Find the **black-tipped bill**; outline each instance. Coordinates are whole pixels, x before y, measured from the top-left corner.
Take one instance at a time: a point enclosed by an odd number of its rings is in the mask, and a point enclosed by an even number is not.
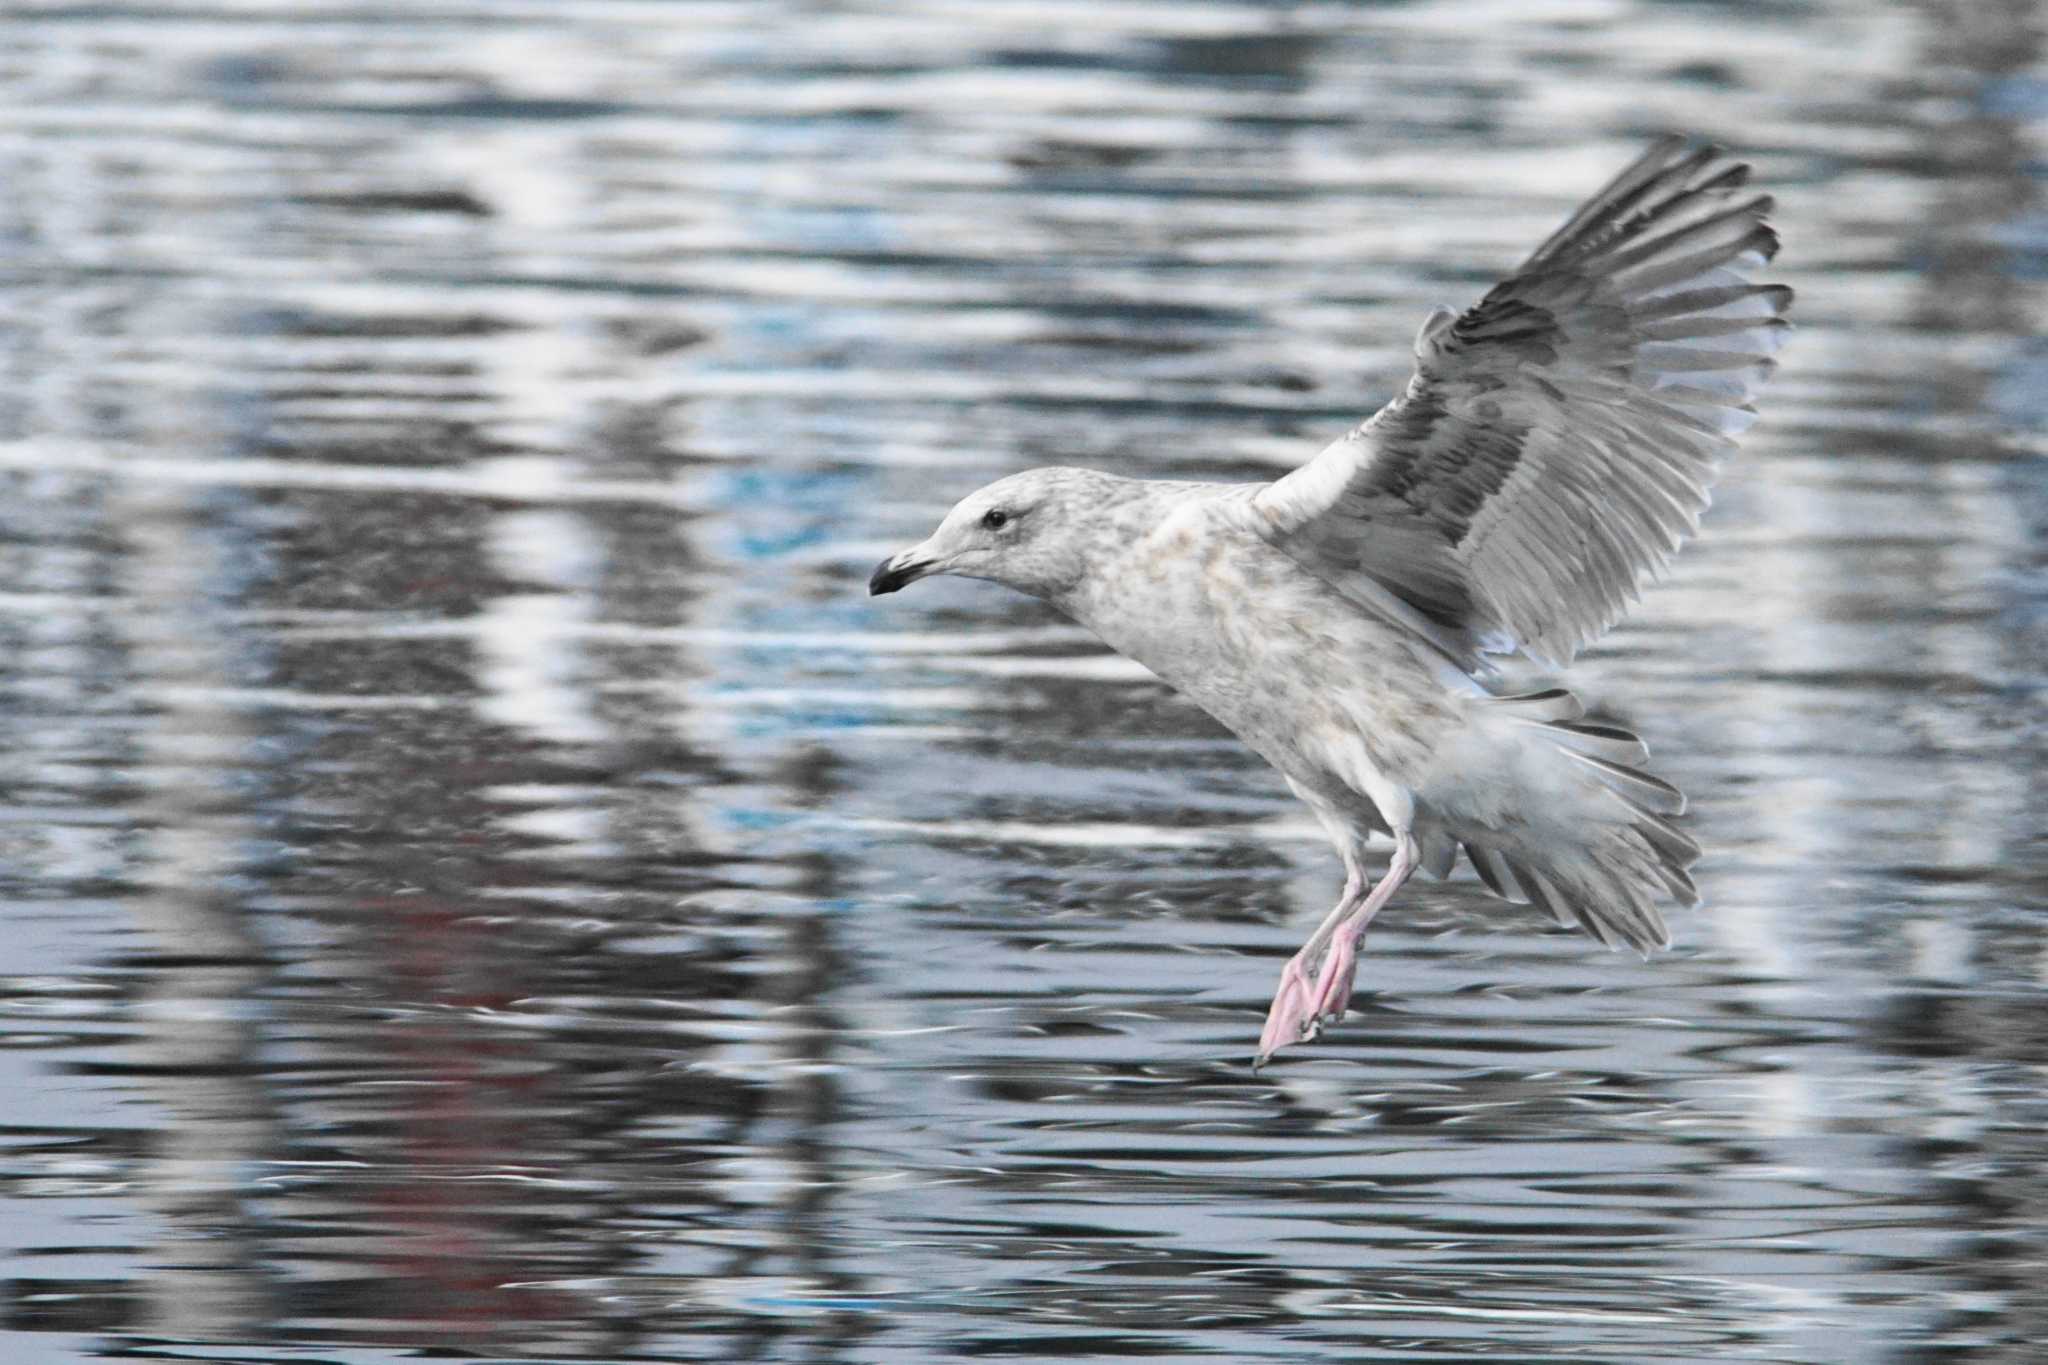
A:
[[[871,596],[895,592],[928,573],[932,563],[929,559],[901,562],[894,556],[883,560],[877,567],[870,578],[869,589]]]

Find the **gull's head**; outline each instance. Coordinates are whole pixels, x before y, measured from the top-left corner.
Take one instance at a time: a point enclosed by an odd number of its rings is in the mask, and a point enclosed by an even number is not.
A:
[[[1055,467],[1031,470],[991,483],[959,501],[924,542],[884,559],[870,578],[870,594],[892,593],[921,578],[939,574],[985,579],[1043,598],[1055,598],[1076,586],[1088,569],[1091,549],[1107,528],[1106,509],[1120,500],[1118,490],[1131,482],[1091,471]]]

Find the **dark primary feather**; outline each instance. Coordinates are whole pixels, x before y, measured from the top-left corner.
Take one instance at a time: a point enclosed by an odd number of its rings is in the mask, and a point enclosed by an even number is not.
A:
[[[1428,623],[1430,636],[1470,663],[1481,652],[1520,652],[1561,665],[1620,618],[1645,575],[1660,570],[1696,528],[1720,463],[1755,413],[1749,402],[1771,372],[1792,292],[1743,277],[1772,257],[1778,242],[1765,220],[1773,201],[1744,191],[1748,167],[1725,162],[1719,149],[1663,139],[1583,205],[1519,270],[1462,315],[1434,314],[1417,338],[1417,370],[1405,392],[1364,425],[1256,497],[1263,535],[1369,609],[1390,593]]]

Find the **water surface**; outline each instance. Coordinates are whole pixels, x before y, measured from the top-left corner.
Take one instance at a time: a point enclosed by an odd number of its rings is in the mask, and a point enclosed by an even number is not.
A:
[[[0,1058],[0,1354],[10,1361],[1230,1359],[2025,1360],[2048,1329],[2048,938],[2048,387],[2044,25],[2023,1],[1274,5],[1242,0],[349,4],[180,0],[147,6],[23,3],[0,24]],[[871,603],[865,574],[984,478],[1054,460],[1142,475],[1270,478],[1390,395],[1430,306],[1469,301],[1653,133],[1671,127],[1737,144],[1777,195],[1800,332],[1702,540],[1572,683],[1649,740],[1692,799],[1708,904],[1647,964],[1490,902],[1468,879],[1411,888],[1374,931],[1353,1019],[1257,1078],[1246,1065],[1277,969],[1336,894],[1336,862],[1277,778],[1193,709],[1035,603],[951,580]]]

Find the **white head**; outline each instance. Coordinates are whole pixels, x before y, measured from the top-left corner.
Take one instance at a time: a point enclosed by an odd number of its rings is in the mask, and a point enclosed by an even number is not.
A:
[[[891,593],[918,579],[940,573],[991,580],[1040,598],[1055,599],[1074,588],[1086,573],[1098,542],[1108,539],[1113,527],[1107,511],[1128,498],[1141,484],[1083,469],[1049,467],[1022,472],[988,485],[959,501],[925,542],[883,560],[870,578],[870,594]]]

